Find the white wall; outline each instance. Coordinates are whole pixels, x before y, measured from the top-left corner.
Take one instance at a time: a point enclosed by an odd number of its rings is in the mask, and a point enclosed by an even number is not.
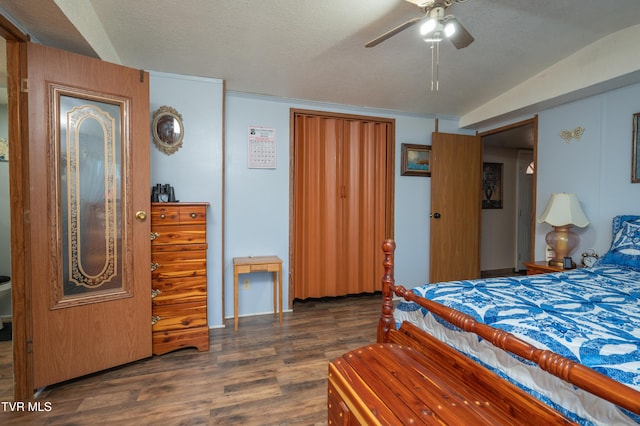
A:
[[[233,296],[233,257],[275,255],[283,259],[283,299],[286,305],[288,284],[289,186],[289,105],[283,102],[269,102],[230,94],[226,99],[225,146],[226,193],[225,210],[225,263],[224,267],[225,285],[225,316],[230,317],[234,315]],[[239,316],[273,312],[273,293],[270,273],[253,273],[239,278],[251,280],[249,289],[245,290],[241,284],[239,291]],[[249,169],[247,153],[248,143],[248,130],[250,126],[269,127],[275,129],[276,147],[276,169]]]
[[[233,258],[252,255],[278,255],[283,261],[283,277],[284,301],[288,300],[289,240],[289,180],[290,108],[296,108],[392,118],[396,119],[395,235],[398,247],[396,253],[396,280],[406,285],[425,284],[428,275],[430,192],[430,178],[405,176],[400,176],[401,143],[429,144],[435,127],[435,118],[332,104],[308,102],[228,92],[226,99],[226,135],[225,148],[226,192],[225,213],[226,217],[225,266],[225,313],[227,317],[233,316]],[[277,169],[247,169],[247,132],[249,126],[274,127],[276,136]],[[239,289],[239,316],[273,312],[271,276],[265,273],[255,273],[239,279],[250,278],[249,290]],[[461,133],[455,120],[439,118],[439,132]]]
[[[435,128],[435,120],[416,117],[396,117],[395,206],[395,234],[394,238],[396,243],[395,262],[395,279],[406,286],[413,286],[426,282],[429,270],[429,242],[431,186],[431,177],[401,176],[401,143],[431,145],[431,135]]]
[[[150,124],[155,110],[164,105],[172,107],[182,115],[185,131],[182,147],[172,155],[167,155],[158,150],[150,139],[151,185],[158,183],[170,184],[174,187],[176,198],[182,202],[210,202],[207,213],[208,267],[208,318],[210,326],[222,324],[222,264],[222,169],[223,109],[224,89],[222,80],[150,72]]]
[[[607,251],[611,242],[611,220],[617,214],[640,214],[640,184],[631,184],[632,115],[640,110],[640,83],[539,112],[538,117],[538,138],[536,206],[538,217],[545,207],[551,194],[555,192],[576,193],[590,224],[587,228],[573,228],[582,240],[572,256],[579,263],[581,253],[588,249],[594,249],[599,255]],[[552,228],[546,224],[537,224],[535,238],[535,258],[544,260],[545,236]],[[573,130],[579,126],[584,127],[585,131],[581,138],[567,143],[559,136],[562,130]]]
[[[152,112],[163,105],[171,106],[181,113],[185,128],[184,146],[170,157],[162,153],[151,142],[151,183],[169,183],[175,187],[177,198],[181,201],[207,201],[211,203],[208,215],[208,279],[209,325],[214,328],[223,324],[223,302],[225,318],[233,317],[233,257],[274,254],[283,260],[283,276],[284,300],[288,301],[289,237],[289,150],[290,109],[295,108],[394,118],[396,126],[395,237],[398,244],[396,255],[396,279],[406,285],[416,285],[426,282],[428,276],[430,192],[430,178],[400,176],[401,143],[429,144],[435,127],[435,118],[340,105],[310,102],[236,93],[223,94],[223,81],[151,72],[150,95]],[[276,132],[277,167],[273,169],[249,169],[247,164],[248,126],[272,127]],[[255,273],[241,277],[250,279],[249,289],[240,288],[239,316],[273,312],[271,274]],[[224,235],[225,241],[224,266],[222,262],[222,138],[223,96],[225,101],[224,124],[225,222]],[[443,132],[461,133],[454,119],[440,117],[439,130]],[[222,275],[224,275],[224,302],[222,298]]]
[[[503,167],[502,171],[503,209],[481,209],[482,218],[481,227],[481,262],[480,267],[481,271],[515,268],[516,232],[516,215],[517,197],[516,193],[517,157],[517,149],[501,148],[488,146],[483,149],[483,162],[502,163]]]
[[[587,249],[593,249],[601,255],[607,250],[611,241],[611,219],[617,214],[640,214],[640,185],[630,183],[631,171],[632,115],[640,110],[640,84],[631,86],[541,112],[539,116],[538,184],[537,197],[538,213],[542,211],[552,192],[571,192],[577,194],[590,225],[584,229],[574,228],[581,238],[580,245],[573,254],[574,260],[579,260],[580,254]],[[551,228],[545,224],[538,224],[536,232],[536,258],[544,258],[544,236]],[[580,140],[567,143],[558,136],[562,130],[572,130],[581,125],[585,130]]]
[[[611,219],[617,214],[640,214],[640,184],[631,184],[631,170],[632,114],[640,112],[640,83],[627,88],[613,91],[601,96],[602,101],[600,114],[602,118],[600,149],[598,156],[602,158],[601,166],[599,170],[597,186],[600,194],[600,201],[598,205],[600,224],[595,228],[598,235],[595,246],[597,252],[602,253],[609,248],[611,241]],[[591,174],[587,168],[579,170],[585,179]],[[584,126],[588,129],[590,117],[585,122]]]
[[[288,300],[289,242],[289,151],[290,108],[295,108],[394,118],[396,122],[395,239],[397,243],[396,260],[396,280],[407,287],[427,283],[429,251],[430,178],[400,176],[401,143],[430,144],[436,118],[348,106],[234,93],[223,94],[223,81],[217,80],[151,73],[151,111],[164,104],[176,108],[183,116],[185,127],[185,146],[170,157],[151,147],[151,183],[172,183],[180,201],[209,201],[209,322],[212,327],[223,325],[223,302],[225,318],[233,317],[233,257],[274,254],[283,259],[284,301]],[[539,112],[538,153],[537,212],[541,212],[552,192],[576,192],[592,225],[579,231],[582,241],[573,258],[589,247],[602,254],[610,243],[610,221],[615,214],[640,213],[640,184],[630,184],[632,113],[640,111],[640,84]],[[274,169],[249,169],[247,163],[247,133],[249,126],[265,126],[275,129],[278,166]],[[244,276],[252,281],[248,290],[240,289],[239,316],[273,312],[271,276],[263,272]],[[222,136],[223,98],[225,105],[225,189],[225,261],[222,265]],[[459,129],[455,118],[440,117],[438,131],[473,135],[473,131]],[[586,130],[580,141],[564,142],[559,135],[562,130],[571,129],[582,125]],[[544,259],[544,236],[549,229],[542,223],[536,230],[536,259]],[[225,301],[221,300],[223,275]]]
[[[397,282],[407,287],[412,287],[428,283],[430,250],[431,177],[401,176],[401,143],[431,145],[431,136],[435,129],[435,119],[411,116],[395,115],[396,120],[396,150],[395,165],[396,169],[395,184],[395,235],[394,239],[396,243],[395,262],[395,278]],[[444,133],[464,134],[471,135],[476,132],[458,128],[457,118],[447,117],[438,117],[438,131]]]

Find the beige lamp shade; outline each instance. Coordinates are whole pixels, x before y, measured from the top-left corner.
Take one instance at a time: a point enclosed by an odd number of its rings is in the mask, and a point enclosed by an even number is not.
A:
[[[538,223],[547,223],[552,226],[556,227],[570,225],[581,227],[586,227],[589,222],[580,206],[577,196],[575,194],[561,193],[553,193],[544,211],[538,220]]]
[[[553,258],[549,261],[549,265],[559,268],[565,268],[565,259],[570,261],[573,268],[574,262],[570,258],[570,254],[579,245],[579,237],[570,229],[572,226],[585,227],[590,223],[581,208],[578,200],[576,194],[558,193],[553,193],[544,211],[537,221],[540,223],[546,222],[555,228],[544,237],[548,245],[553,249],[555,254]]]

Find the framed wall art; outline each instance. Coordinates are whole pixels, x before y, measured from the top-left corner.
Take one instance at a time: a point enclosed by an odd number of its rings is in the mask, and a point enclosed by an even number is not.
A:
[[[633,116],[632,148],[632,164],[631,183],[640,183],[640,128],[639,130],[640,123],[640,113],[635,113]]]
[[[420,176],[431,177],[431,146],[427,145],[409,144],[401,144],[401,176]]]
[[[503,186],[502,177],[503,163],[491,163],[485,162],[483,163],[482,180],[482,209],[503,209]]]

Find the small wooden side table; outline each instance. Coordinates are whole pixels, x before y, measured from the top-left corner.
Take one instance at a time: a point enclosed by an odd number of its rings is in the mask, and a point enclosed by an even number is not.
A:
[[[253,272],[273,272],[274,314],[278,313],[279,306],[279,317],[280,325],[282,325],[283,319],[282,284],[282,260],[276,256],[250,256],[248,257],[239,257],[233,258],[234,272],[234,312],[235,330],[238,331],[238,275]]]
[[[564,268],[554,266],[550,266],[547,261],[538,261],[534,262],[523,262],[527,268],[527,275],[534,275],[548,273],[557,272],[561,272],[565,270]]]

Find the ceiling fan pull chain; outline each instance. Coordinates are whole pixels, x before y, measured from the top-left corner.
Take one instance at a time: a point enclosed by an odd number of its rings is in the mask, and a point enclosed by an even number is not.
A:
[[[436,68],[435,66],[436,72],[436,89],[434,90],[438,91],[439,89],[439,51],[440,43],[436,43]]]
[[[431,91],[434,91],[434,87],[435,69],[435,47],[433,41],[431,44],[431,57],[432,55],[431,62]]]
[[[431,69],[431,91],[438,91],[439,87],[439,42],[432,42],[431,45],[432,62]]]

